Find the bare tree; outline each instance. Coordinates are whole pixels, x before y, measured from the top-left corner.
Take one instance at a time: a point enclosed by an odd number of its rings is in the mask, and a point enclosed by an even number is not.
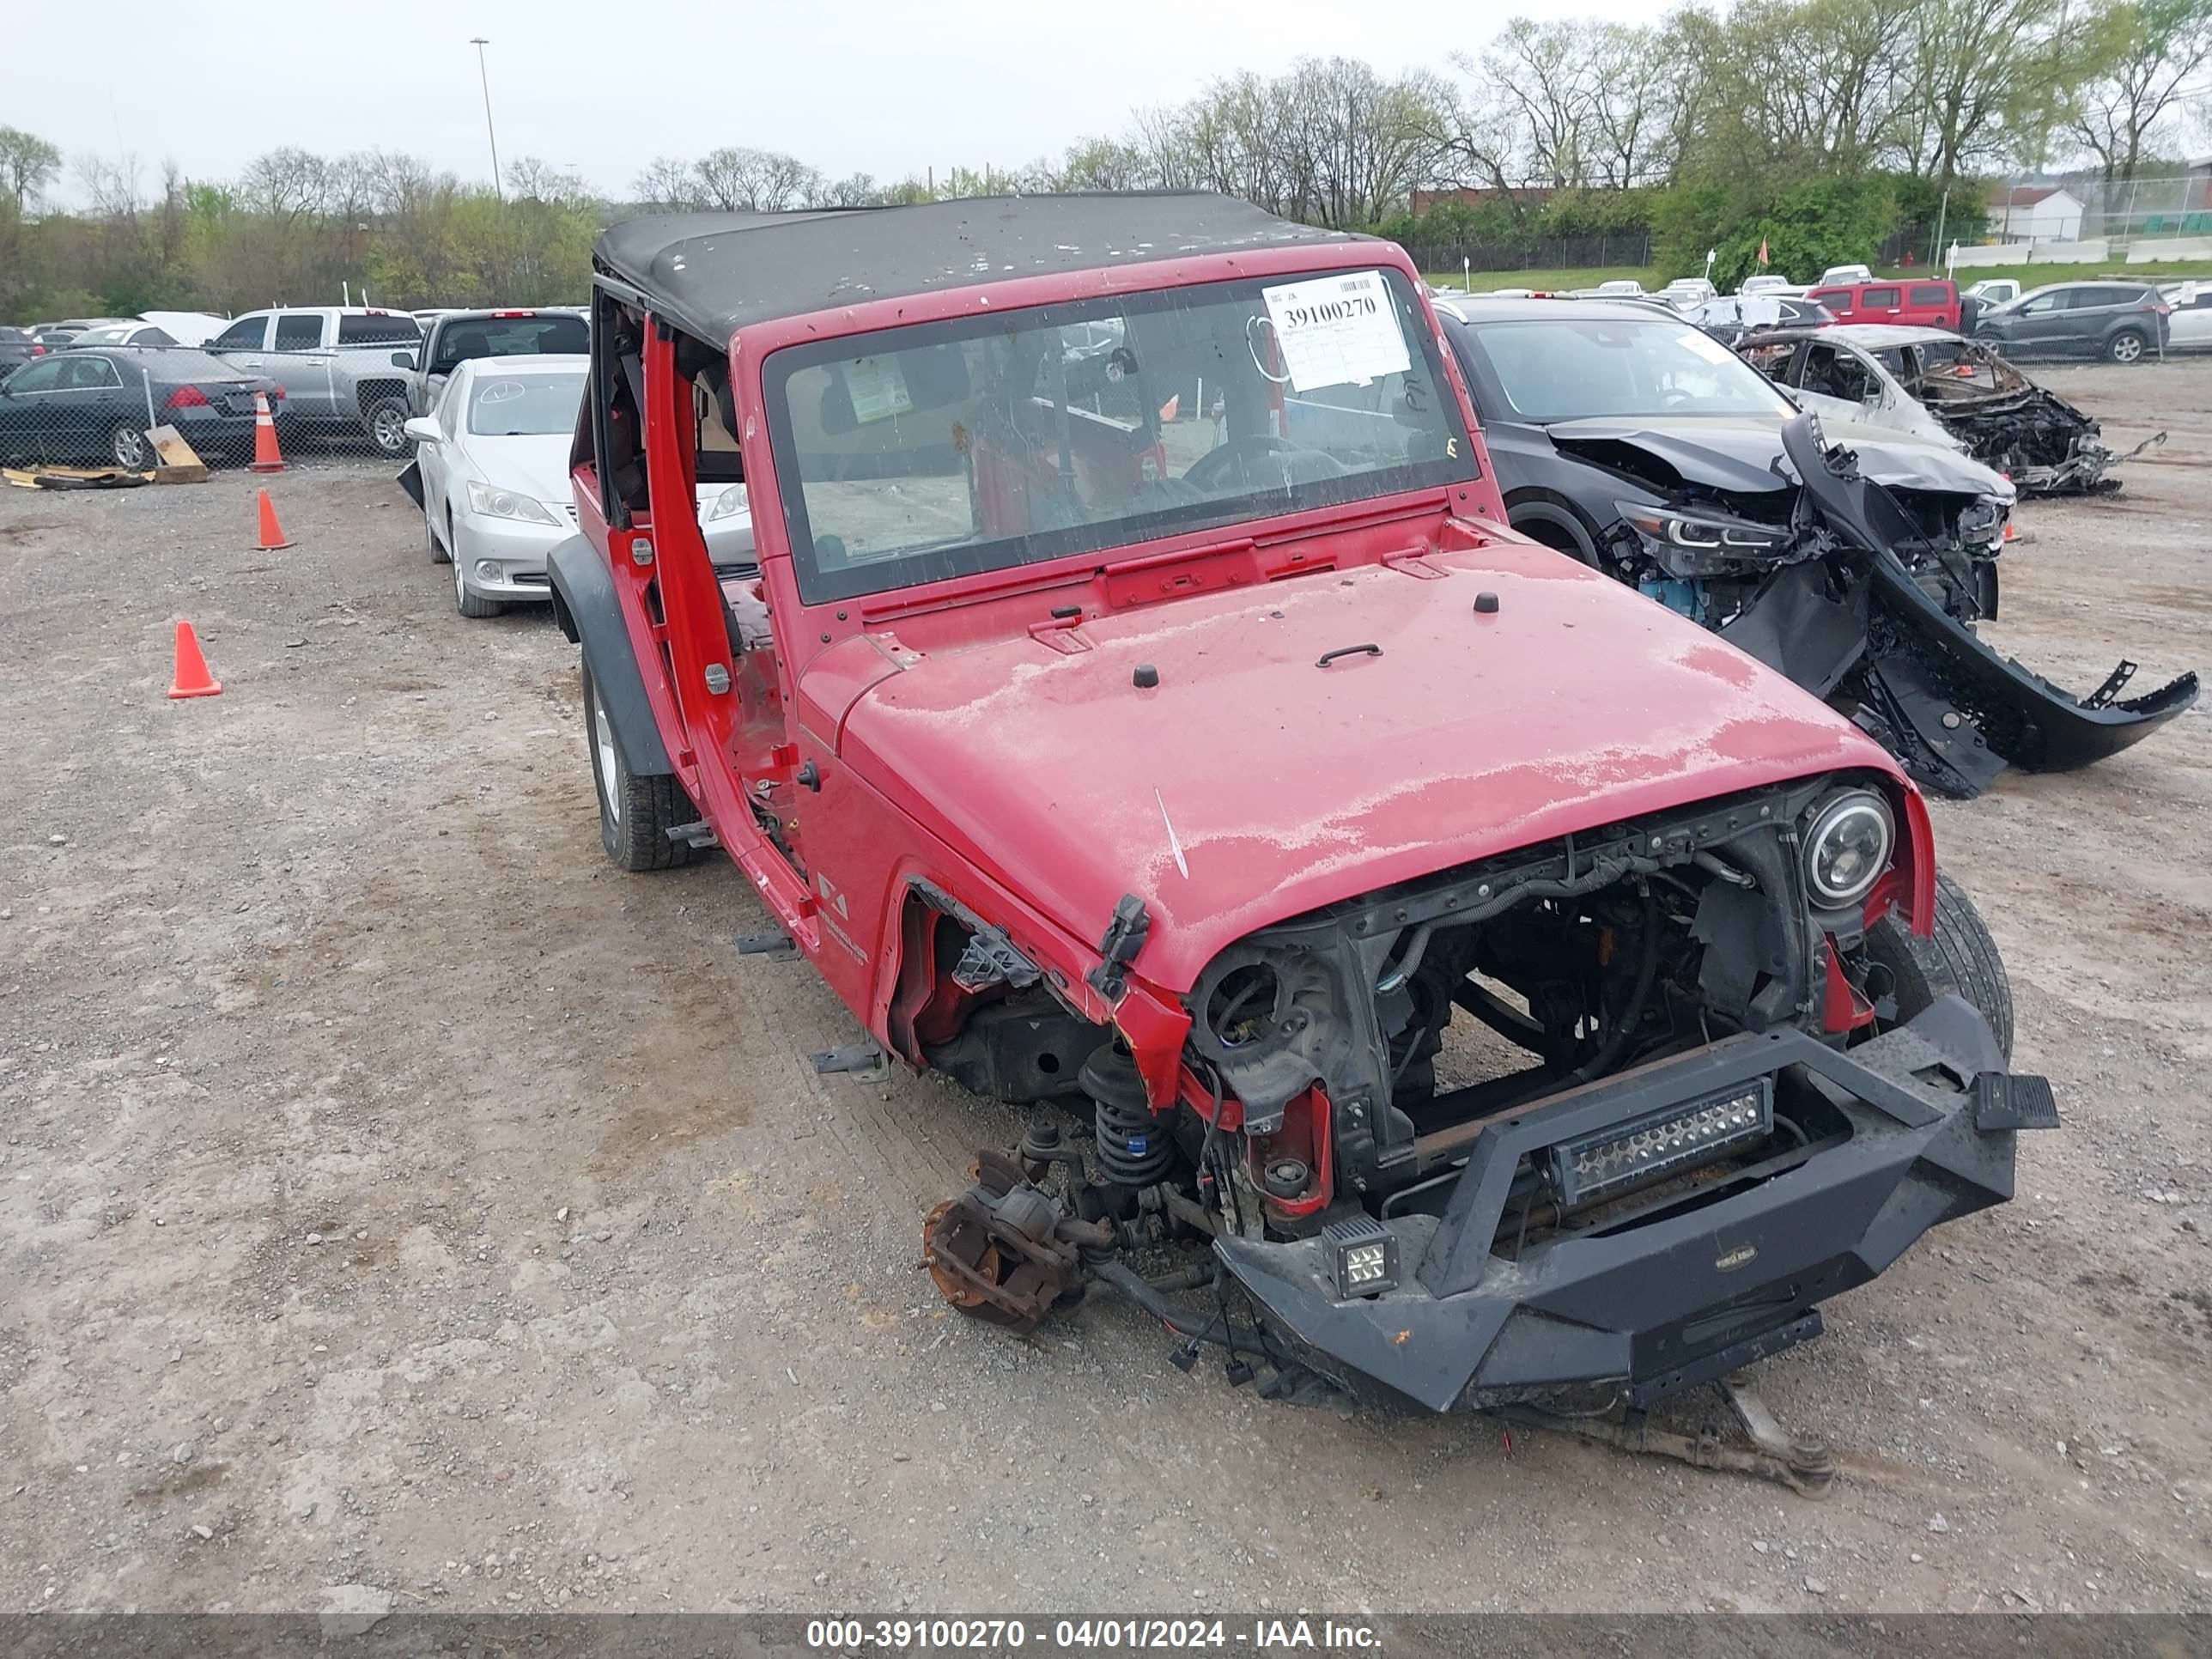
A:
[[[2002,161],[2032,148],[2051,130],[2066,97],[2100,67],[2092,55],[2095,19],[2072,16],[2069,0],[1915,0],[1902,14],[1900,71],[1905,78],[1909,132],[1902,147],[1904,161],[1917,174],[1945,184],[1978,164]]]
[[[1539,22],[1527,17],[1515,17],[1480,58],[1479,72],[1497,88],[1506,105],[1520,112],[1521,142],[1530,179],[1561,188],[1584,182],[1598,100],[1594,64],[1584,45],[1589,33],[1585,26],[1566,21]]]
[[[1683,66],[1664,27],[1604,22],[1589,31],[1584,46],[1589,58],[1592,93],[1587,146],[1589,181],[1615,189],[1662,182],[1671,175],[1674,161],[1674,123],[1684,80]]]
[[[240,181],[240,193],[249,210],[269,217],[281,231],[288,231],[303,222],[319,222],[326,205],[331,165],[325,158],[290,146],[266,153],[250,162]]]
[[[632,182],[631,190],[640,206],[664,211],[686,211],[704,205],[706,200],[694,164],[672,157],[656,157]]]
[[[88,197],[94,216],[112,221],[134,219],[143,200],[140,182],[140,162],[136,154],[126,152],[112,162],[100,156],[88,155],[79,157],[76,167],[79,180]]]
[[[817,174],[817,182],[802,205],[811,208],[852,208],[875,204],[880,198],[880,187],[872,176],[865,173],[858,172],[832,181],[824,175]]]
[[[510,163],[506,170],[507,194],[519,201],[533,201],[564,208],[586,209],[594,206],[596,198],[574,168],[556,166],[534,155],[525,155]]]
[[[1154,180],[1150,158],[1134,143],[1120,140],[1096,137],[1080,140],[1066,151],[1054,176],[1053,187],[1061,191],[1127,191],[1147,188]]]
[[[2106,6],[2092,27],[2100,57],[2109,67],[2079,90],[2066,130],[2096,157],[2108,191],[2135,179],[2148,149],[2173,125],[2189,82],[2212,60],[2212,0],[2118,0]]]
[[[822,175],[815,169],[789,155],[748,148],[721,148],[701,158],[695,165],[695,176],[708,204],[729,210],[781,211],[799,205],[823,187]]]

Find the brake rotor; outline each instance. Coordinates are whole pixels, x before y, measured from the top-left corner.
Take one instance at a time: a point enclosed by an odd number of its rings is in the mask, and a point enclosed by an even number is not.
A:
[[[1005,1182],[1006,1159],[987,1155],[979,1160],[978,1182],[966,1194],[937,1206],[926,1218],[922,1231],[924,1261],[938,1289],[953,1306],[974,1317],[1020,1334],[1034,1329],[1056,1301],[1078,1281],[1080,1263],[1075,1251],[1053,1237],[1058,1212],[1047,1194],[1018,1176]]]

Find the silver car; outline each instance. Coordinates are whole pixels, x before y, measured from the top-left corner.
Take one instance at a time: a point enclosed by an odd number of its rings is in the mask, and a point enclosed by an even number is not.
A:
[[[545,559],[554,547],[578,532],[568,467],[589,363],[585,356],[538,356],[471,359],[455,367],[432,414],[407,421],[405,434],[419,446],[416,458],[428,556],[453,567],[456,607],[465,617],[494,617],[512,602],[550,600]],[[698,516],[717,572],[737,576],[755,568],[752,529],[744,483],[706,483],[698,489]]]
[[[2162,295],[2172,308],[2169,322],[2168,349],[2195,350],[2212,349],[2212,276],[2160,286]]]

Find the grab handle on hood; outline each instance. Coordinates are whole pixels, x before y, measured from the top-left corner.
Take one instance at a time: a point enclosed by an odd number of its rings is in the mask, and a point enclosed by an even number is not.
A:
[[[1337,648],[1325,653],[1316,660],[1316,667],[1326,667],[1334,660],[1346,656],[1365,655],[1380,656],[1382,651],[1378,644],[1370,642]]]

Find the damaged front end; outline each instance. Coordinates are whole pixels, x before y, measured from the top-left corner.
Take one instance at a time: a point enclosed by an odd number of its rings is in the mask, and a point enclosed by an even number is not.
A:
[[[1982,343],[1961,339],[1916,346],[1911,372],[1899,382],[1977,459],[2008,476],[2023,495],[2105,494],[2121,488],[2112,471],[2166,441],[2162,429],[2124,453],[2103,442],[2099,422],[2036,383]]]
[[[1823,449],[1812,416],[1797,416],[1784,428],[1784,454],[1803,486],[1787,498],[1786,513],[1771,493],[1759,497],[1760,521],[1704,500],[1680,508],[1624,507],[1610,549],[1618,574],[1844,711],[1879,738],[1923,786],[1956,798],[1974,796],[2008,764],[2029,772],[2075,770],[2134,744],[2196,702],[2197,676],[2188,672],[2143,696],[2120,697],[2136,665],[2124,660],[2094,693],[2077,697],[1993,650],[1974,632],[1977,621],[1996,615],[1998,530],[1993,509],[1969,500],[1883,486],[1863,477],[1850,451]]]
[[[1095,1285],[1131,1299],[1173,1330],[1184,1370],[1209,1346],[1272,1398],[1339,1392],[1409,1399],[1436,1411],[1545,1409],[1631,1414],[1614,1443],[1672,1451],[1640,1423],[1644,1408],[1820,1334],[1821,1302],[1878,1275],[1930,1227],[2012,1196],[2014,1131],[2057,1121],[2046,1084],[2008,1070],[2010,1009],[1999,975],[1970,1002],[1905,965],[1928,949],[1906,917],[1939,914],[1924,808],[1889,778],[1843,772],[1708,800],[1455,867],[1262,928],[1217,954],[1182,1000],[1190,1021],[1176,1100],[1150,1103],[1126,1053],[1102,1046],[1081,1071],[1093,1118],[1090,1146],[1040,1107],[1017,1148],[979,1158],[975,1186],[924,1226],[928,1266],[956,1306],[1019,1330]],[[1210,1247],[1199,1262],[1163,1268],[1157,1258],[1191,1241]],[[1757,1440],[1765,1418],[1741,1395],[1733,1401]]]

